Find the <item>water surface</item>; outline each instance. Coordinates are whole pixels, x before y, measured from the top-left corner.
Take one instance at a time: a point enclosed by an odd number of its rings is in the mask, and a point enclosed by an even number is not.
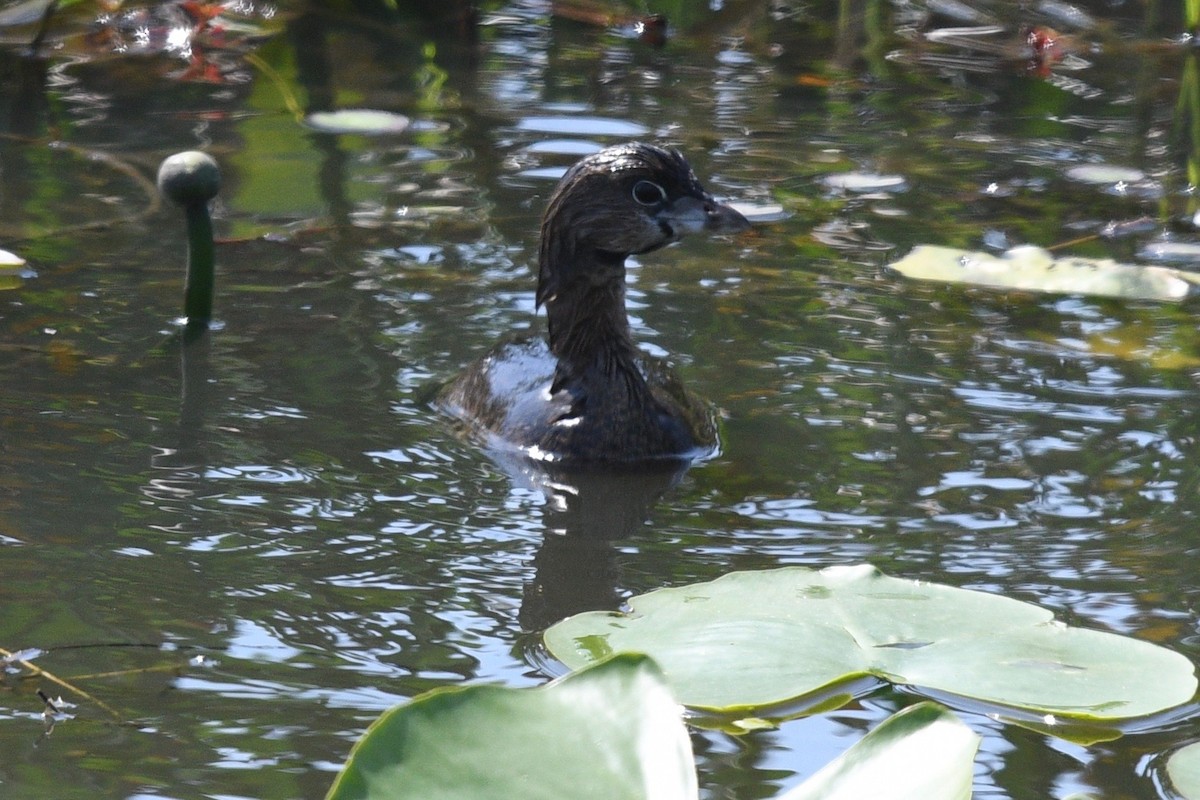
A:
[[[1191,53],[1169,44],[1181,22],[1145,18],[1134,4],[1080,3],[1094,25],[979,3],[1001,32],[948,44],[926,34],[968,22],[881,3],[839,27],[836,5],[744,2],[679,15],[664,49],[609,28],[553,17],[544,3],[486,4],[475,45],[407,10],[397,22],[285,4],[248,15],[265,35],[186,59],[161,49],[103,58],[71,37],[91,21],[63,18],[63,51],[42,62],[0,50],[0,246],[22,253],[33,272],[0,297],[0,645],[88,692],[90,699],[11,669],[0,706],[0,794],[7,798],[320,798],[353,742],[379,711],[428,689],[472,680],[535,686],[548,677],[534,652],[539,628],[567,614],[738,569],[871,563],[892,574],[996,592],[1045,605],[1065,620],[1198,653],[1195,552],[1200,343],[1192,306],[999,293],[905,282],[885,266],[915,244],[1048,246],[1091,236],[1109,222],[1151,218],[1136,237],[1084,240],[1069,252],[1129,258],[1162,236],[1195,240],[1186,165],[1198,155],[1174,121]],[[499,463],[430,409],[431,392],[503,337],[541,332],[532,297],[538,219],[554,180],[580,154],[633,137],[677,144],[716,194],[760,212],[752,236],[686,243],[634,260],[629,301],[637,339],[722,410],[722,452],[672,483],[613,479],[572,498],[547,492],[540,476]],[[985,737],[975,779],[977,797],[1160,797],[1157,758],[1200,732],[1189,709],[1175,721],[1090,748],[1049,739],[963,707],[961,716]],[[798,782],[915,696],[887,689],[840,710],[742,736],[694,734],[706,798],[767,798]],[[193,147],[212,152],[225,172],[217,212],[220,327],[202,345],[183,349],[168,336],[180,307],[184,236],[178,211],[157,205],[149,183],[162,156]],[[314,132],[293,113],[362,106],[411,118],[405,133],[377,137]],[[1060,26],[1073,37],[1068,56],[1040,70],[1021,48],[1021,25]],[[1144,179],[1105,186],[1082,183],[1066,173],[1084,163],[1136,168]],[[35,687],[64,702],[51,730]]]

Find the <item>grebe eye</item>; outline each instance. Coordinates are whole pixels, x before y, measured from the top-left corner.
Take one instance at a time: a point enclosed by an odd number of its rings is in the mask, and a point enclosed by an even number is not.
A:
[[[633,186],[632,195],[635,201],[640,204],[646,206],[651,206],[659,204],[665,201],[667,197],[666,191],[659,185],[650,181],[644,180],[640,180]]]

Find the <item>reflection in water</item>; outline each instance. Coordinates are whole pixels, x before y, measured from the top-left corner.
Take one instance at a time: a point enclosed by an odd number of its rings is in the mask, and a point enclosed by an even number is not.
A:
[[[158,448],[158,453],[151,458],[151,465],[155,470],[167,470],[167,476],[155,475],[146,494],[161,500],[171,499],[182,503],[199,493],[199,484],[208,468],[206,419],[212,399],[213,385],[210,358],[213,332],[204,331],[198,334],[174,337],[168,346],[178,350],[180,398],[178,418],[175,428],[174,441]]]
[[[518,453],[492,454],[511,477],[516,487],[536,490],[544,496],[543,536],[533,560],[534,576],[525,586],[519,620],[524,631],[538,631],[567,616],[587,610],[615,610],[621,601],[620,578],[614,543],[642,529],[656,500],[680,480],[689,465],[677,463],[610,468],[570,469],[544,462],[535,462]]]

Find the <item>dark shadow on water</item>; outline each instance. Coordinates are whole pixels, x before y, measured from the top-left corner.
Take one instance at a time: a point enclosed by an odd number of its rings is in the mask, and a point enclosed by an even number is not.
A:
[[[525,585],[519,619],[523,631],[539,631],[566,617],[589,610],[615,610],[621,604],[620,577],[616,543],[642,529],[659,497],[679,482],[691,462],[679,461],[582,469],[570,469],[543,462],[535,462],[519,454],[493,455],[494,459],[510,474],[516,487],[538,490],[546,499],[543,541],[534,557],[535,578]]]

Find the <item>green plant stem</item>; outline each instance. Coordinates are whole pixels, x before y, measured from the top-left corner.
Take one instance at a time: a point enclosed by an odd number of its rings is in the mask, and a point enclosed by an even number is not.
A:
[[[188,254],[185,290],[184,314],[187,330],[207,329],[212,316],[214,285],[214,252],[212,223],[206,203],[193,203],[185,207],[188,231]]]

